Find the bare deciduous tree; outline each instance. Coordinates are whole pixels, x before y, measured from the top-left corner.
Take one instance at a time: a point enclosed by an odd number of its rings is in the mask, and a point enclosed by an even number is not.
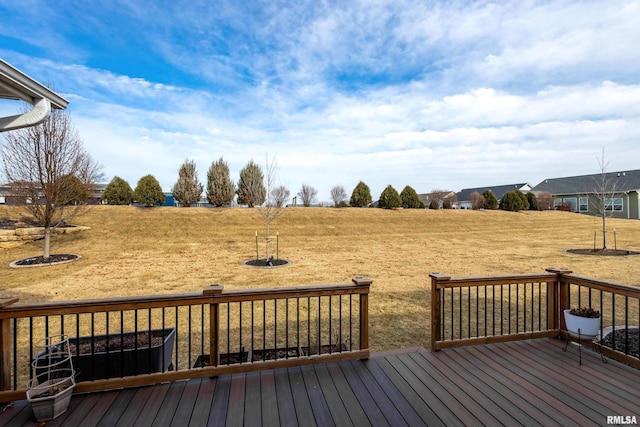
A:
[[[290,192],[284,185],[280,185],[275,188],[270,192],[273,198],[273,201],[277,207],[282,207],[286,206],[286,203],[290,196]]]
[[[470,199],[471,205],[473,210],[477,210],[483,208],[485,202],[485,198],[478,192],[474,192],[470,194]]]
[[[48,118],[39,125],[5,133],[4,143],[0,149],[3,171],[14,198],[24,208],[45,228],[43,258],[50,258],[51,229],[69,220],[88,204],[87,198],[98,180],[102,177],[100,165],[94,161],[84,148],[83,143],[73,126],[68,112],[61,110],[53,110]]]
[[[300,192],[298,192],[298,196],[300,197],[304,207],[308,207],[315,203],[317,199],[317,189],[307,184],[303,184],[301,188]]]
[[[340,207],[346,205],[347,194],[345,188],[341,185],[336,185],[330,190],[332,200],[335,207]]]
[[[552,210],[553,206],[554,199],[551,193],[546,191],[542,191],[536,195],[536,205],[538,210]]]

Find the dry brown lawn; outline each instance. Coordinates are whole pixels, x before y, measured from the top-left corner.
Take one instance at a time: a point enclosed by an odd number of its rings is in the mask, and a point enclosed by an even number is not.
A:
[[[429,273],[437,271],[457,276],[542,272],[551,266],[568,268],[581,275],[640,286],[640,257],[592,257],[566,254],[565,248],[592,248],[594,231],[600,231],[601,223],[598,218],[561,212],[446,211],[412,210],[288,208],[271,229],[280,233],[280,257],[291,260],[291,266],[267,270],[243,266],[242,262],[255,256],[255,232],[263,233],[264,222],[254,209],[147,208],[100,206],[91,208],[74,222],[91,227],[88,231],[53,237],[52,253],[78,253],[84,258],[71,264],[37,268],[13,269],[8,267],[10,261],[41,254],[41,242],[29,243],[16,248],[0,250],[0,294],[16,295],[24,302],[199,291],[209,284],[220,283],[228,289],[350,282],[352,277],[362,275],[374,279],[370,303],[371,349],[379,350],[428,344],[429,298]],[[616,229],[618,248],[640,251],[640,221],[608,219],[610,246]],[[0,215],[18,216],[17,211],[0,207]]]

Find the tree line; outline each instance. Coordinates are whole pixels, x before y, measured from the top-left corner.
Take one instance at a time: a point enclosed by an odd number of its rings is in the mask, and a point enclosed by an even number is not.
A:
[[[250,207],[262,206],[267,201],[277,207],[285,207],[292,193],[283,185],[274,186],[271,179],[265,184],[265,176],[260,165],[251,160],[241,169],[237,183],[232,180],[228,164],[222,157],[210,165],[208,170],[206,188],[198,179],[195,161],[186,159],[178,171],[178,178],[171,191],[175,200],[183,206],[187,207],[200,201],[203,191],[210,205],[218,207],[231,205],[235,199],[238,204]],[[148,206],[152,206],[165,203],[165,196],[157,179],[152,174],[140,178],[134,190],[125,179],[115,176],[103,191],[102,200],[109,205],[128,205],[135,202]],[[329,192],[334,207],[366,207],[374,205],[370,189],[364,182],[360,181],[353,190],[350,199],[343,185],[335,185]],[[417,192],[408,184],[399,194],[390,184],[382,192],[378,201],[378,208],[425,208],[424,203],[420,201]],[[306,207],[316,204],[318,197],[318,189],[304,182],[294,199]],[[269,163],[267,167],[269,173]]]

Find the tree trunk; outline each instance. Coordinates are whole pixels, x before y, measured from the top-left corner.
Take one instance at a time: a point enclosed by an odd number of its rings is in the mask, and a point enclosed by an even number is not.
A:
[[[606,228],[606,210],[602,217],[603,227],[603,250],[606,249],[607,249],[607,245]]]
[[[51,230],[50,226],[46,226],[44,229],[44,246],[43,257],[45,260],[49,259],[50,255],[50,242]]]

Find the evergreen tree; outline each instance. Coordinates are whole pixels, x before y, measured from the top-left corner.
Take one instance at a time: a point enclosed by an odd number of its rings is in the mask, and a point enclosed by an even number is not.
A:
[[[538,210],[537,202],[537,198],[536,197],[532,192],[528,192],[526,195],[529,205],[529,209],[532,210]]]
[[[158,204],[162,204],[165,200],[165,196],[159,183],[153,175],[146,175],[139,180],[134,191],[134,200],[137,202],[149,207]]]
[[[207,173],[207,198],[210,203],[215,206],[224,206],[228,205],[232,202],[235,195],[235,186],[230,176],[230,172],[228,164],[220,156],[220,159],[212,163]]]
[[[498,201],[494,194],[493,195],[492,191],[488,189],[484,191],[482,195],[484,199],[484,203],[483,207],[484,209],[493,210],[498,209]]]
[[[127,181],[117,176],[115,176],[109,183],[102,194],[102,198],[108,205],[130,205],[133,201],[133,190]]]
[[[522,192],[520,190],[516,190],[515,192],[516,194],[520,199],[522,203],[521,204],[521,210],[529,210],[530,206],[527,196]]]
[[[402,206],[402,200],[400,196],[396,190],[389,184],[383,191],[380,196],[380,198],[377,205],[381,208],[391,209],[394,208],[398,208]]]
[[[264,203],[266,195],[266,189],[263,183],[264,179],[262,171],[259,165],[250,160],[246,166],[240,171],[240,179],[239,179],[237,192],[238,198],[237,200],[239,204],[243,204],[252,207],[261,205]]]
[[[416,208],[420,208],[421,203],[417,193],[411,186],[407,185],[401,192],[400,195],[402,202],[402,207],[412,209]]]
[[[178,180],[174,185],[172,189],[172,193],[175,199],[185,207],[189,207],[191,204],[199,201],[203,190],[203,185],[198,181],[195,161],[185,160],[179,170],[179,176]]]
[[[353,207],[365,207],[371,205],[372,201],[370,190],[368,186],[361,180],[356,186],[353,191],[350,200],[350,205]]]
[[[516,191],[510,191],[505,194],[500,201],[499,207],[501,210],[517,212],[523,209],[523,203],[521,198],[517,195]]]

